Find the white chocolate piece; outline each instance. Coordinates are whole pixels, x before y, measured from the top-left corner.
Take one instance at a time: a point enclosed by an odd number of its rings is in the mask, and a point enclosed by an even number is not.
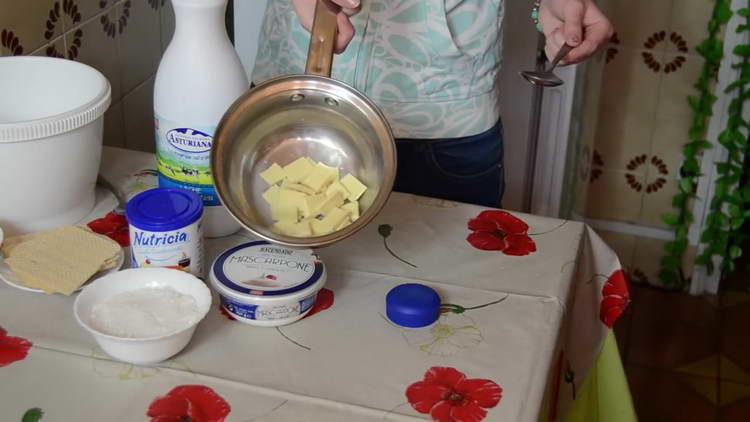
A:
[[[287,180],[293,183],[298,183],[308,177],[316,166],[314,164],[309,158],[305,157],[301,157],[296,160],[283,168],[286,180]]]
[[[304,203],[303,202],[302,214],[304,218],[314,217],[318,215],[319,211],[322,206],[324,201],[326,200],[326,196],[322,194],[318,194],[316,195],[311,195],[306,197]]]
[[[326,225],[320,220],[311,220],[311,227],[312,231],[315,236],[322,236],[331,233],[334,229],[328,225]]]
[[[344,203],[344,197],[340,192],[336,192],[331,196],[326,197],[325,201],[323,201],[319,208],[320,209],[315,210],[315,215],[321,214],[325,215],[331,211],[331,210],[340,206]]]
[[[346,174],[340,181],[342,185],[346,188],[349,193],[347,199],[353,202],[358,201],[367,189],[368,188],[355,177],[350,174]]]
[[[331,184],[330,184],[326,190],[326,196],[331,196],[336,192],[340,192],[346,199],[349,195],[349,191],[339,182],[341,181],[336,181]]]
[[[334,208],[329,212],[320,220],[312,220],[311,224],[313,232],[316,236],[324,236],[337,230],[337,228],[345,224],[349,219],[349,213],[339,208]]]
[[[338,179],[339,175],[338,168],[330,167],[321,163],[317,163],[317,164],[310,174],[301,183],[309,187],[318,193],[322,192],[325,189],[332,183]]]
[[[280,191],[278,201],[279,204],[283,203],[293,207],[297,210],[301,212],[305,205],[305,199],[307,195],[297,191],[282,188]]]
[[[348,212],[351,220],[353,221],[359,218],[360,217],[360,213],[359,206],[358,202],[348,202],[341,206],[343,210]]]
[[[263,178],[269,185],[273,185],[284,179],[285,173],[281,166],[275,163],[273,163],[269,168],[264,171],[260,173],[261,178]]]
[[[278,222],[288,222],[297,223],[299,216],[299,212],[297,207],[292,203],[287,202],[279,200],[274,204],[272,204],[271,209],[272,218]]]
[[[336,226],[336,231],[341,230],[352,224],[352,220],[350,218],[346,218],[337,228]]]
[[[294,190],[295,191],[300,192],[306,195],[313,195],[317,193],[310,188],[302,184],[298,183],[293,183],[288,180],[286,180],[282,183],[281,187],[284,189]]]
[[[283,222],[281,221],[274,224],[274,229],[278,232],[289,236],[296,237],[309,237],[313,235],[311,227],[310,221],[304,220],[300,222]]]
[[[272,185],[263,195],[264,200],[270,205],[273,206],[278,202],[280,190],[282,190],[277,186],[279,185]]]
[[[347,220],[349,219],[349,212],[346,211],[340,208],[335,208],[326,214],[322,220],[323,224],[329,225],[334,229],[338,227]]]

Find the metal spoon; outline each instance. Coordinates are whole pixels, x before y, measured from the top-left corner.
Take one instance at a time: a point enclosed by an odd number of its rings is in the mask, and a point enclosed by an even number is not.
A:
[[[519,74],[532,84],[547,87],[555,87],[563,84],[563,81],[558,77],[552,73],[558,64],[573,48],[572,46],[565,44],[556,55],[547,69],[542,71],[523,71]]]

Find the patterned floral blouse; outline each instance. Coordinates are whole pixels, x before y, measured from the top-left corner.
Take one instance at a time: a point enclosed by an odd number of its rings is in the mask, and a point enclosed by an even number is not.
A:
[[[499,118],[495,86],[496,75],[500,66],[502,43],[503,0],[362,0],[362,11],[351,19],[357,34],[345,52],[335,58],[332,76],[351,85],[363,92],[379,105],[389,120],[397,138],[424,139],[454,138],[478,134],[492,127]],[[279,75],[303,73],[309,41],[309,36],[296,17],[290,0],[269,0],[253,77],[255,84]]]

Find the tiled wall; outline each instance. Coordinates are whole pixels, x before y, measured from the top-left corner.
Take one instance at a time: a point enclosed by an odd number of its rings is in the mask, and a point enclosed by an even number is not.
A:
[[[677,192],[677,178],[682,158],[681,147],[686,142],[692,116],[687,101],[688,95],[694,95],[693,87],[704,62],[693,49],[707,36],[706,26],[714,4],[714,0],[615,0],[611,17],[618,33],[607,50],[595,143],[591,166],[586,214],[588,218],[630,223],[642,226],[666,228],[660,217],[671,211],[672,198]],[[630,234],[602,231],[603,235],[619,253],[624,265],[630,268],[635,280],[655,282],[664,241]]]
[[[112,85],[112,104],[105,116],[104,144],[148,151],[154,150],[152,114],[154,76],[162,53],[170,40],[175,23],[170,1],[165,0],[0,0],[0,56],[15,55],[35,55],[61,57],[89,64],[102,72]]]

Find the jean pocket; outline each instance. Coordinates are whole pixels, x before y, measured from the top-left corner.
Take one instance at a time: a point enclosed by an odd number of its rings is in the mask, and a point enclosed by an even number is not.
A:
[[[477,139],[458,141],[439,142],[430,146],[430,154],[435,170],[449,177],[456,178],[473,178],[485,175],[502,168],[503,154],[502,140],[498,132],[497,137],[487,135],[485,139]]]
[[[449,173],[437,167],[433,167],[431,177],[429,177],[429,186],[425,187],[427,196],[431,196],[444,199],[490,207],[498,207],[502,198],[504,188],[502,164],[497,163],[479,173],[467,174],[461,174]]]

